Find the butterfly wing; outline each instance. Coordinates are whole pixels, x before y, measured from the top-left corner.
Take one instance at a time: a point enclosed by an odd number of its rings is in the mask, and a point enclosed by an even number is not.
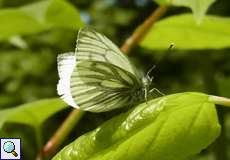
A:
[[[58,96],[59,94],[63,100],[68,104],[71,106],[76,107],[74,108],[79,108],[78,106],[73,99],[71,94],[70,83],[71,76],[73,71],[76,66],[76,57],[74,52],[68,52],[70,53],[59,54],[57,58],[58,66],[58,71],[59,79],[60,77],[57,87]]]
[[[82,29],[81,29],[78,34],[76,49],[75,51],[77,56],[77,63],[79,63],[83,61],[90,61],[88,60],[95,61],[99,61],[109,63],[119,67],[139,77],[138,73],[134,67],[125,55],[121,52],[119,48],[105,36],[87,27]]]
[[[73,106],[73,100],[75,103],[75,107],[80,107],[80,109],[95,112],[102,112],[110,110],[117,108],[123,107],[129,103],[133,103],[133,93],[134,93],[141,88],[141,83],[140,79],[137,75],[135,70],[129,61],[111,41],[104,36],[94,31],[87,28],[79,31],[75,55],[76,60],[74,69],[71,70],[70,79],[68,79],[69,85],[69,90],[62,94],[62,98],[70,105]],[[62,64],[62,69],[64,67],[63,62],[59,60],[59,64]],[[64,59],[70,59],[71,55],[69,55]],[[62,82],[61,80],[58,82]]]
[[[132,103],[132,93],[138,90],[139,84],[134,75],[112,64],[104,62],[94,61],[87,61],[78,63],[76,68],[75,68],[71,77],[71,93],[74,100],[75,100],[82,110],[86,110],[94,112],[102,112],[110,110],[117,108],[123,107],[129,103]]]

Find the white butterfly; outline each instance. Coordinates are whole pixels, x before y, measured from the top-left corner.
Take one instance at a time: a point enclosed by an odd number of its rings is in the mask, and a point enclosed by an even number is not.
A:
[[[133,104],[147,99],[149,93],[156,89],[154,88],[150,91],[150,85],[153,79],[148,76],[142,78],[128,59],[107,37],[89,28],[84,28],[79,31],[75,53],[66,53],[58,55],[58,71],[60,79],[57,88],[58,93],[65,102],[71,106],[84,110],[94,112],[103,112]]]

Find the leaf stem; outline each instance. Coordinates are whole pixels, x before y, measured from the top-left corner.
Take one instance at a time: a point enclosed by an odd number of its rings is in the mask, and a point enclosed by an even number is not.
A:
[[[56,132],[46,144],[43,148],[42,153],[43,157],[47,157],[53,154],[58,148],[66,138],[73,128],[79,121],[85,112],[78,109],[74,109],[68,116],[57,131]]]
[[[131,36],[127,39],[123,45],[122,44],[121,50],[123,53],[127,53],[128,54],[131,49],[136,45],[140,43],[143,38],[155,22],[161,17],[162,17],[167,10],[167,6],[160,6],[155,10],[154,10],[152,14],[139,26],[137,28]]]
[[[209,102],[210,101],[216,104],[225,106],[230,107],[230,99],[229,98],[216,96],[211,95],[209,98]]]

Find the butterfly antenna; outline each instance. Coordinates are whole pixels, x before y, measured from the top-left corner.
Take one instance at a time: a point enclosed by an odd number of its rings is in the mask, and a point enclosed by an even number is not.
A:
[[[156,65],[153,65],[148,71],[146,75],[148,78],[149,76],[149,75],[156,67]]]
[[[146,75],[148,78],[149,76],[149,75],[156,67],[161,61],[163,59],[167,56],[168,56],[167,52],[158,62],[149,69]],[[174,45],[174,43],[171,43],[167,50],[169,54],[169,50],[170,51],[173,49]]]

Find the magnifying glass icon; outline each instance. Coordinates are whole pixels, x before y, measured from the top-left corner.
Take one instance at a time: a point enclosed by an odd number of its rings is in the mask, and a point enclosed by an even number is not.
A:
[[[8,153],[10,153],[14,156],[17,157],[18,155],[15,150],[15,146],[13,142],[9,141],[8,141],[4,143],[3,146],[3,150]]]

